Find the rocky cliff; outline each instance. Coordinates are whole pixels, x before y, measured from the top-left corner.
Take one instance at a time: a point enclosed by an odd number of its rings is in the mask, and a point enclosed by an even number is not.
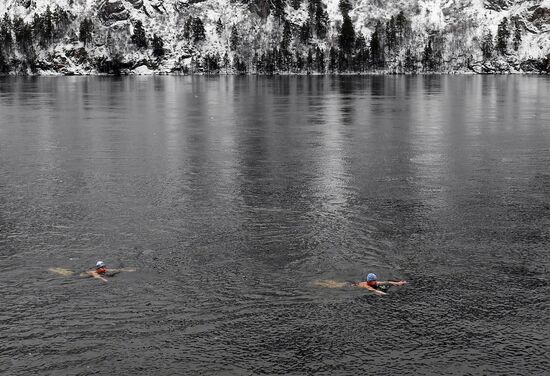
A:
[[[230,0],[1,0],[0,13],[0,72],[13,74],[173,73],[327,73],[360,72],[405,73],[410,72],[465,72],[488,73],[548,72],[550,68],[550,0]]]

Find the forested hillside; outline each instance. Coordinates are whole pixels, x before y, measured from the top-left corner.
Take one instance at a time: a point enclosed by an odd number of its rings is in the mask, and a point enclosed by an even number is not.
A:
[[[6,74],[187,73],[258,73],[263,74],[457,72],[495,73],[550,72],[550,0],[267,0],[0,0],[0,73]]]

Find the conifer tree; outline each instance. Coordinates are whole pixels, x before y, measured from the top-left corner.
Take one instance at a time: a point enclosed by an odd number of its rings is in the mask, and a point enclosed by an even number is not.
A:
[[[312,69],[313,69],[313,61],[314,63],[313,54],[313,49],[311,48],[309,48],[306,60],[306,69],[309,74]]]
[[[343,72],[347,71],[351,68],[350,65],[352,59],[350,55],[339,49],[338,52],[338,71]]]
[[[355,31],[350,17],[346,14],[344,18],[341,31],[339,37],[339,45],[341,50],[347,54],[351,53],[353,49],[355,40]]]
[[[42,37],[44,46],[47,46],[51,44],[54,34],[53,14],[52,13],[49,5],[47,5],[45,13],[43,19],[43,23],[42,28],[43,26]]]
[[[271,51],[270,56],[270,61],[268,62],[269,74],[273,74],[278,68],[278,63],[280,60],[280,53],[277,48],[273,47]]]
[[[67,31],[72,21],[72,16],[70,12],[66,11],[60,7],[58,5],[53,13],[54,34],[54,38],[59,38],[63,36]]]
[[[328,29],[328,23],[329,19],[328,14],[322,3],[319,3],[316,9],[315,14],[315,28],[318,39],[323,39],[326,37]]]
[[[4,57],[4,53],[1,43],[0,46],[0,72],[1,74],[5,74],[9,72],[10,68],[8,63],[5,61],[7,60],[5,56]]]
[[[13,27],[17,49],[23,56],[24,58],[22,69],[25,72],[29,67],[33,72],[36,68],[36,52],[34,48],[33,31],[32,25],[25,23],[22,18],[16,17],[13,22]]]
[[[351,4],[349,0],[339,0],[339,9],[342,15],[347,14],[345,15],[349,15],[349,12],[352,8]]]
[[[514,27],[513,46],[514,50],[516,51],[518,50],[522,40],[521,29],[518,19],[517,21],[517,18],[514,22]]]
[[[283,71],[285,69],[284,62],[284,51],[280,50],[277,50],[277,53],[275,54],[274,63],[275,69],[279,71]]]
[[[443,58],[442,47],[438,42],[434,47],[434,49],[433,70],[436,71],[434,70],[440,71],[441,69]]]
[[[284,16],[284,12],[286,3],[284,0],[272,0],[271,4],[273,11],[273,15],[277,18],[281,18]]]
[[[39,13],[35,13],[33,17],[32,26],[32,30],[34,39],[37,40],[41,40],[42,34],[42,18]]]
[[[508,41],[510,35],[510,31],[508,29],[508,20],[505,16],[498,26],[497,35],[497,39],[496,48],[501,55],[503,55],[507,53],[507,49]]]
[[[277,58],[277,54],[275,49],[272,49],[274,50],[268,51],[264,54],[264,60],[262,64],[263,66],[263,70],[265,74],[271,75],[273,74],[275,70],[275,66],[274,62],[275,62]]]
[[[205,33],[205,29],[203,23],[201,19],[197,17],[198,18],[194,18],[192,25],[193,40],[195,43],[204,41],[206,38]]]
[[[409,47],[406,49],[404,63],[404,68],[406,72],[415,72],[416,70],[416,58]]]
[[[259,57],[258,52],[254,52],[251,63],[252,72],[254,73],[258,73],[262,69],[261,65],[262,61],[260,55]],[[256,70],[255,72],[253,71]]]
[[[311,30],[309,21],[308,19],[300,28],[300,41],[304,44],[308,44],[309,41],[311,37]]]
[[[30,55],[32,51],[33,47],[33,31],[32,26],[24,22],[22,18],[18,17],[14,19],[13,26],[17,48],[23,55]]]
[[[494,47],[493,41],[493,37],[490,31],[486,31],[483,36],[481,44],[481,48],[483,57],[484,60],[488,60],[492,58]]]
[[[334,72],[337,70],[338,58],[338,52],[336,48],[332,47],[331,47],[329,51],[329,67],[328,67],[330,72]]]
[[[7,56],[11,54],[13,46],[12,30],[13,28],[11,20],[6,12],[0,24],[0,45],[3,49],[4,52]]]
[[[230,47],[232,51],[236,51],[239,45],[240,40],[239,31],[238,33],[237,27],[233,27],[231,32],[230,41]]]
[[[89,42],[90,43],[92,39],[93,33],[93,23],[89,18],[85,18],[81,21],[79,31],[79,41],[83,42],[85,48]]]
[[[381,42],[380,32],[381,24],[379,20],[374,32],[371,37],[370,46],[370,54],[372,67],[376,69],[383,68],[384,64],[384,48]]]
[[[238,57],[236,56],[235,55],[233,62],[233,68],[236,73],[240,73],[240,62]]]
[[[229,57],[227,53],[228,52],[225,52],[222,62],[222,66],[224,69],[228,69],[230,66],[230,62]]]
[[[147,38],[143,26],[142,22],[139,20],[135,23],[134,29],[134,33],[131,38],[132,42],[139,48],[147,48],[148,46]]]
[[[343,20],[342,28],[341,28],[338,41],[339,41],[340,52],[339,57],[339,70],[348,70],[352,61],[352,53],[354,48],[355,42],[355,31],[351,19],[349,15],[349,10],[351,10],[351,5],[349,0],[340,0],[339,5],[340,10],[342,14]]]
[[[254,52],[254,54],[252,60],[252,66],[253,70],[256,69],[256,73],[260,73],[261,72],[263,68],[262,65],[264,57],[262,54],[262,56],[258,56],[258,52]]]
[[[218,72],[220,68],[220,64],[221,60],[219,53],[215,52],[217,53],[212,57],[212,63],[215,68],[216,71]]]
[[[183,26],[183,30],[182,34],[183,38],[188,39],[192,38],[191,37],[192,31],[193,17],[189,17],[191,18],[186,19]]]
[[[434,53],[431,39],[430,39],[424,49],[422,58],[422,62],[423,66],[426,71],[434,70]]]
[[[218,54],[214,55],[207,54],[203,59],[203,68],[206,73],[210,73],[218,71],[219,67],[219,56]]]
[[[258,60],[257,65],[257,72],[267,74],[269,71],[269,67],[270,59],[269,52],[265,53],[262,53],[262,54]]]
[[[283,34],[281,44],[280,46],[281,50],[288,51],[292,37],[290,22],[286,20],[285,21],[283,29]]]
[[[281,49],[280,53],[281,59],[281,69],[284,70],[289,71],[291,68],[292,60],[292,56],[290,52],[291,51]]]
[[[163,56],[165,53],[164,47],[164,43],[162,38],[156,34],[154,34],[152,41],[152,43],[153,55],[158,58]]]
[[[356,38],[355,45],[355,53],[354,60],[353,69],[357,71],[362,72],[366,69],[368,62],[368,51],[365,38],[362,34],[358,34],[360,35]]]
[[[395,48],[397,43],[397,31],[395,18],[392,16],[388,22],[386,24],[385,37],[386,45],[388,48],[391,53]]]
[[[310,19],[310,20],[314,18],[316,7],[317,9],[317,5],[319,2],[319,0],[308,0],[307,3],[308,19]]]
[[[303,70],[304,62],[303,64],[303,59],[300,51],[298,49],[295,54],[295,68],[297,72],[301,72]]]
[[[267,18],[269,15],[271,7],[271,0],[254,0],[250,3],[254,5],[253,9],[255,9],[256,13],[263,19]]]
[[[401,12],[396,16],[395,21],[395,25],[397,34],[397,38],[399,43],[402,43],[405,38],[406,38],[410,28],[410,23],[403,11],[399,11]]]
[[[325,56],[322,50],[318,47],[316,47],[315,58],[315,69],[320,73],[324,73],[325,71]]]
[[[222,22],[220,18],[219,17],[216,23],[216,31],[218,35],[221,35],[223,31],[223,26]]]
[[[51,43],[53,38],[54,32],[54,28],[52,15],[50,7],[48,5],[44,14],[42,16],[35,12],[32,24],[32,28],[34,39],[39,43],[42,48],[47,48]]]

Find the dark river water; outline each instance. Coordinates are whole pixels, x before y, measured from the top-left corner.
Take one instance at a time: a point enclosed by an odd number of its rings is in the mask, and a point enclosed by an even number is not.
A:
[[[550,78],[529,76],[499,77],[459,76],[381,77],[296,77],[0,78],[0,373],[8,375],[367,375],[476,375],[480,374],[547,375],[550,365]],[[385,279],[406,279],[410,284],[381,297],[359,288],[329,288],[316,285],[321,280],[360,280],[370,271]],[[134,267],[139,271],[118,274],[106,283],[94,279],[59,275],[47,269],[62,268],[78,272],[92,269],[98,259],[113,267]]]

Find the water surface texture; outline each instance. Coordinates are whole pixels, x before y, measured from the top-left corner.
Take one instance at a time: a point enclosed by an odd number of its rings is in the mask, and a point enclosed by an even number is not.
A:
[[[550,364],[550,283],[550,80],[546,77],[423,76],[419,77],[296,77],[0,78],[0,371],[10,375],[161,375],[184,374],[386,375],[547,374]],[[318,280],[358,280],[369,271],[385,278],[405,278],[411,283],[381,298],[355,288],[331,289],[315,286]],[[91,268],[100,258],[112,267],[136,267],[140,272],[117,275],[107,283],[77,276],[65,277],[47,271],[51,266],[80,272]]]

